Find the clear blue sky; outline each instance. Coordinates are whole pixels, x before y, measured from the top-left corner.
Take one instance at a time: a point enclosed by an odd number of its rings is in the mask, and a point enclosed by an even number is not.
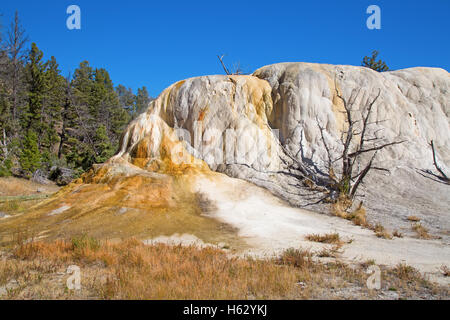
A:
[[[93,67],[105,67],[109,72],[116,86],[120,83],[135,90],[145,84],[153,97],[174,81],[194,76],[223,73],[216,57],[219,53],[227,54],[224,60],[230,64],[239,61],[246,72],[252,72],[259,67],[277,62],[296,61],[359,65],[363,56],[370,54],[373,49],[380,50],[380,58],[386,61],[392,70],[416,66],[440,67],[450,71],[450,0],[392,1],[338,0],[294,1],[277,0],[171,1],[134,0],[122,1],[49,0],[45,1],[3,0],[0,7],[4,29],[8,27],[16,8],[31,41],[36,42],[47,58],[55,56],[65,75],[73,71],[82,60],[88,60]],[[82,29],[69,31],[66,27],[66,7],[76,3],[81,9]],[[366,7],[376,3],[381,9],[381,30],[369,30],[366,26]]]

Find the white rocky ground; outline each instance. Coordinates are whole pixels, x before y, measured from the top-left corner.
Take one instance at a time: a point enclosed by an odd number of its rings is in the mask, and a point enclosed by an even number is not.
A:
[[[440,240],[424,240],[407,237],[389,240],[376,237],[373,231],[354,225],[350,222],[337,217],[292,207],[271,194],[266,190],[242,180],[220,175],[213,178],[209,176],[198,177],[196,181],[197,192],[202,193],[214,203],[215,210],[211,210],[208,215],[237,228],[239,236],[243,238],[250,247],[242,253],[257,256],[270,256],[278,254],[283,250],[291,247],[296,248],[310,249],[316,251],[328,246],[323,244],[307,241],[304,237],[309,234],[321,234],[337,232],[346,243],[342,249],[341,258],[349,263],[366,261],[372,259],[378,264],[394,266],[401,262],[411,265],[430,276],[433,280],[443,283],[450,284],[449,279],[441,276],[439,270],[442,265],[450,266],[450,246]]]

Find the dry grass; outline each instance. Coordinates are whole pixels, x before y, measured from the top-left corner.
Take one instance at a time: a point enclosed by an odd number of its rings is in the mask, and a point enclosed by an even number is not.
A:
[[[0,203],[0,211],[8,213],[19,211],[21,208],[21,204],[19,201],[15,200],[10,200],[12,201],[6,201],[2,203]]]
[[[342,243],[340,236],[338,233],[330,233],[328,234],[322,234],[324,235],[316,234],[310,234],[305,237],[308,241],[324,243],[331,244],[338,244]]]
[[[39,198],[38,200],[28,200],[24,201],[18,200],[9,200],[4,202],[0,202],[0,212],[2,212],[9,215],[16,215],[24,212],[31,208],[40,202]]]
[[[41,185],[29,180],[12,177],[0,177],[0,212],[10,215],[14,215],[25,211],[39,203],[41,199],[56,191],[60,188],[53,184],[49,185]]]
[[[346,218],[348,214],[347,210],[351,207],[352,203],[351,201],[348,197],[341,195],[331,206],[333,214],[337,216],[342,218]]]
[[[386,269],[383,273],[383,277],[382,282],[388,283],[388,287],[390,291],[395,291],[398,293],[403,292],[409,295],[414,295],[413,292],[419,288],[427,288],[431,295],[439,294],[444,299],[448,299],[449,293],[449,288],[445,287],[441,287],[426,280],[417,269],[404,263],[400,263],[395,267],[391,269]],[[424,297],[419,297],[422,299]]]
[[[377,237],[387,239],[392,239],[393,237],[390,233],[385,230],[384,226],[383,226],[379,223],[374,226],[373,225],[373,230],[375,233]]]
[[[421,219],[419,217],[412,215],[410,216],[409,217],[408,215],[407,220],[414,222],[419,222]]]
[[[193,247],[169,246],[161,244],[149,246],[132,239],[117,244],[107,243],[101,244],[93,238],[85,236],[70,241],[58,241],[50,243],[37,242],[21,246],[14,251],[14,256],[21,260],[46,261],[58,265],[62,263],[79,265],[82,270],[88,269],[91,264],[101,265],[106,278],[103,282],[82,283],[88,290],[100,298],[107,299],[228,299],[269,298],[279,298],[295,294],[298,271],[292,267],[248,259],[229,258],[224,252],[214,248],[206,248],[200,249]]]
[[[352,221],[356,225],[360,226],[367,227],[368,225],[366,218],[366,211],[361,201],[357,209],[352,212],[348,212],[352,204],[351,200],[344,196],[340,196],[336,202],[332,204],[332,210],[333,214],[339,217]]]
[[[374,231],[376,236],[380,238],[389,239],[393,239],[393,235],[386,231],[384,227],[380,224],[373,225],[368,222],[366,216],[366,211],[364,207],[362,201],[354,211],[349,211],[352,204],[351,200],[344,196],[340,196],[336,202],[332,204],[332,212],[337,216],[352,221],[356,225],[364,227],[370,229]],[[400,237],[404,236],[397,231],[396,230],[396,236]]]
[[[340,262],[324,263],[317,262],[310,251],[294,249],[286,250],[279,258],[260,260],[230,257],[224,252],[215,248],[203,248],[162,245],[144,245],[140,241],[132,239],[118,243],[102,242],[87,236],[80,236],[69,241],[35,242],[21,245],[7,253],[0,253],[0,287],[12,283],[16,283],[8,292],[5,298],[14,299],[259,299],[342,299],[377,298],[378,293],[368,290],[365,284],[367,277],[365,266],[351,267]],[[384,291],[394,287],[400,296],[406,298],[422,297],[426,295],[444,299],[449,297],[448,290],[430,285],[412,268],[400,264],[395,270],[382,267]],[[65,288],[67,267],[74,264],[81,268],[82,291],[70,291]]]
[[[377,264],[375,262],[375,260],[371,259],[369,259],[365,261],[360,263],[360,267],[364,269],[367,269],[369,266]]]
[[[421,278],[419,271],[413,267],[403,263],[399,263],[393,270],[393,271],[397,276],[399,279],[404,280],[408,280],[406,281],[417,279],[417,278]]]
[[[316,254],[317,257],[324,258],[337,258],[341,252],[339,250],[342,246],[341,242],[340,244],[335,245],[330,248],[324,248],[318,252]]]
[[[29,180],[19,178],[11,177],[2,177],[0,180],[0,196],[17,196],[32,195],[42,193],[50,194],[55,192],[59,190],[59,187],[54,184],[44,185],[39,184]]]
[[[446,277],[450,276],[450,267],[449,269],[446,265],[442,265],[440,269],[440,270],[444,277]]]
[[[403,234],[399,231],[398,230],[394,230],[393,235],[392,233],[393,237],[402,238],[403,238]]]
[[[417,234],[420,239],[430,239],[432,238],[430,234],[429,234],[427,229],[420,223],[414,223],[412,226],[412,228]]]

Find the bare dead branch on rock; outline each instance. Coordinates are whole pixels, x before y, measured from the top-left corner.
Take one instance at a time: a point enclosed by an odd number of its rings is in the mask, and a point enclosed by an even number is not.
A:
[[[450,180],[446,174],[444,172],[439,166],[437,162],[437,158],[434,146],[434,142],[431,139],[430,146],[432,150],[433,158],[433,162],[436,169],[437,169],[440,174],[441,175],[437,177],[439,178],[448,184],[450,184]]]

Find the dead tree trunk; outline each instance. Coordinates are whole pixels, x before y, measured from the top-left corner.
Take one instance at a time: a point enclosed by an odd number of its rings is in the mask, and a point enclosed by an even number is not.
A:
[[[377,130],[369,136],[369,127],[374,123],[369,121],[374,107],[381,94],[381,88],[372,100],[368,99],[362,108],[354,108],[356,105],[356,101],[360,94],[361,88],[354,89],[347,100],[339,91],[337,83],[335,79],[335,85],[336,95],[342,102],[345,110],[346,120],[348,126],[342,137],[341,142],[343,146],[343,150],[341,154],[342,164],[341,174],[338,183],[340,193],[352,200],[355,196],[359,187],[363,182],[364,179],[371,170],[379,170],[388,171],[388,169],[380,168],[373,165],[377,152],[387,147],[402,143],[405,141],[387,142],[381,142],[385,139],[377,136]],[[355,169],[355,163],[366,163],[361,170]],[[364,161],[362,156],[367,153],[372,153],[370,160]],[[358,122],[361,122],[360,133],[354,130]],[[360,117],[355,120],[354,112],[360,112]],[[327,153],[331,152],[327,148]],[[332,157],[329,153],[328,158]]]
[[[367,100],[363,106],[357,105],[357,101],[363,88],[357,88],[352,91],[349,97],[345,97],[339,90],[335,79],[336,96],[342,101],[347,127],[341,133],[341,139],[336,141],[342,146],[339,152],[332,149],[331,141],[327,141],[324,133],[325,129],[316,116],[316,121],[320,131],[320,137],[327,155],[325,162],[326,171],[328,175],[324,177],[315,170],[298,161],[295,157],[291,157],[293,161],[289,166],[289,170],[280,173],[287,174],[296,178],[300,181],[299,186],[307,185],[313,190],[321,190],[325,195],[320,201],[336,201],[340,196],[344,196],[351,203],[368,174],[373,170],[389,171],[388,169],[375,166],[376,154],[385,148],[405,142],[404,141],[386,142],[383,137],[378,136],[378,132],[382,130],[370,130],[370,126],[376,123],[370,121],[374,108],[381,94],[380,88],[373,98]],[[336,166],[338,162],[342,164]]]
[[[433,139],[432,141],[431,139],[430,146],[432,150],[433,158],[434,165],[440,174],[441,175],[437,177],[440,178],[442,180],[447,183],[450,183],[450,179],[448,177],[444,172],[439,166],[437,162],[436,152],[435,151]]]

